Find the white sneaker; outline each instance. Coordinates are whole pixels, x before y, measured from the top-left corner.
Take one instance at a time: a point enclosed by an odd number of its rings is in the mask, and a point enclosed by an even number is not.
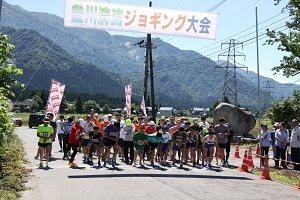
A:
[[[133,161],[132,166],[135,167],[136,165],[135,161],[134,163]]]

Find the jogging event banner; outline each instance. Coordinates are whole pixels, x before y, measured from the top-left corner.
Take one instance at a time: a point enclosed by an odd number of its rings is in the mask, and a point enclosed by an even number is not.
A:
[[[218,14],[216,13],[197,12],[174,10],[161,9],[146,7],[128,6],[115,4],[103,3],[95,1],[79,0],[65,0],[65,8],[64,25],[67,27],[76,27],[92,29],[99,29],[117,31],[148,33],[163,35],[169,35],[201,38],[215,40],[216,38],[216,33]]]

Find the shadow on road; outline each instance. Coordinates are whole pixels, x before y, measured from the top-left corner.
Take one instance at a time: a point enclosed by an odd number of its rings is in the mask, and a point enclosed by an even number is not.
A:
[[[119,171],[123,171],[125,170],[117,167],[110,167],[112,168],[107,167],[107,170]]]
[[[161,177],[168,178],[197,178],[201,179],[202,178],[219,179],[223,179],[242,180],[253,180],[253,179],[245,177],[226,176],[222,176],[206,175],[198,175],[190,174],[192,175],[174,174],[96,174],[92,175],[71,175],[67,177],[70,178],[115,178],[113,177],[117,178],[144,177],[152,177],[163,178]]]

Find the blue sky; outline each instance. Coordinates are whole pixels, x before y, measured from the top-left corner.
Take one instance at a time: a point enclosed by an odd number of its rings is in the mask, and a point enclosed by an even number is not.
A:
[[[246,60],[242,59],[237,59],[238,63],[248,66],[251,71],[257,72],[256,57],[256,44],[254,39],[248,40],[255,37],[255,11],[255,7],[258,7],[258,14],[260,34],[265,33],[267,28],[281,30],[286,29],[283,24],[289,19],[287,13],[280,14],[282,9],[289,0],[283,0],[279,6],[274,6],[274,0],[228,0],[212,12],[219,13],[217,32],[217,40],[208,40],[192,38],[153,35],[153,37],[159,37],[165,41],[181,49],[188,50],[195,50],[203,55],[208,57],[213,60],[217,60],[219,51],[221,50],[221,43],[233,39],[237,39],[241,42],[246,41],[243,49],[238,49],[238,51],[246,55]],[[264,76],[270,77],[282,83],[293,83],[300,79],[299,75],[291,78],[287,79],[280,74],[274,76],[271,68],[280,64],[280,61],[285,54],[277,50],[277,46],[262,45],[265,41],[262,36],[259,42],[260,62],[260,74]],[[210,9],[222,0],[152,0],[153,7],[171,9],[204,12]],[[45,12],[57,15],[63,18],[64,14],[64,0],[6,0],[9,4],[18,5],[29,11]],[[101,2],[129,5],[148,6],[149,0],[104,0]],[[113,34],[144,37],[145,34],[114,32],[109,33]],[[285,30],[287,33],[289,30]],[[258,77],[252,77],[256,79]]]

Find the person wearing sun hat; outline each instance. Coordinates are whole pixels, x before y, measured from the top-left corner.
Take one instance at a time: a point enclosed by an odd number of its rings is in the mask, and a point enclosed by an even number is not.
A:
[[[273,154],[273,157],[274,159],[276,154],[276,150],[275,139],[276,141],[275,136],[276,129],[277,131],[279,128],[279,123],[277,122],[274,123],[274,127],[270,132],[271,138],[271,142]]]
[[[262,155],[261,160],[261,164],[263,165],[263,159],[262,157],[266,156],[267,158],[269,155],[269,150],[271,143],[271,135],[269,131],[268,130],[267,124],[265,123],[263,124],[261,124],[261,128],[262,128],[261,132],[258,136],[258,141],[261,141],[261,157]]]

